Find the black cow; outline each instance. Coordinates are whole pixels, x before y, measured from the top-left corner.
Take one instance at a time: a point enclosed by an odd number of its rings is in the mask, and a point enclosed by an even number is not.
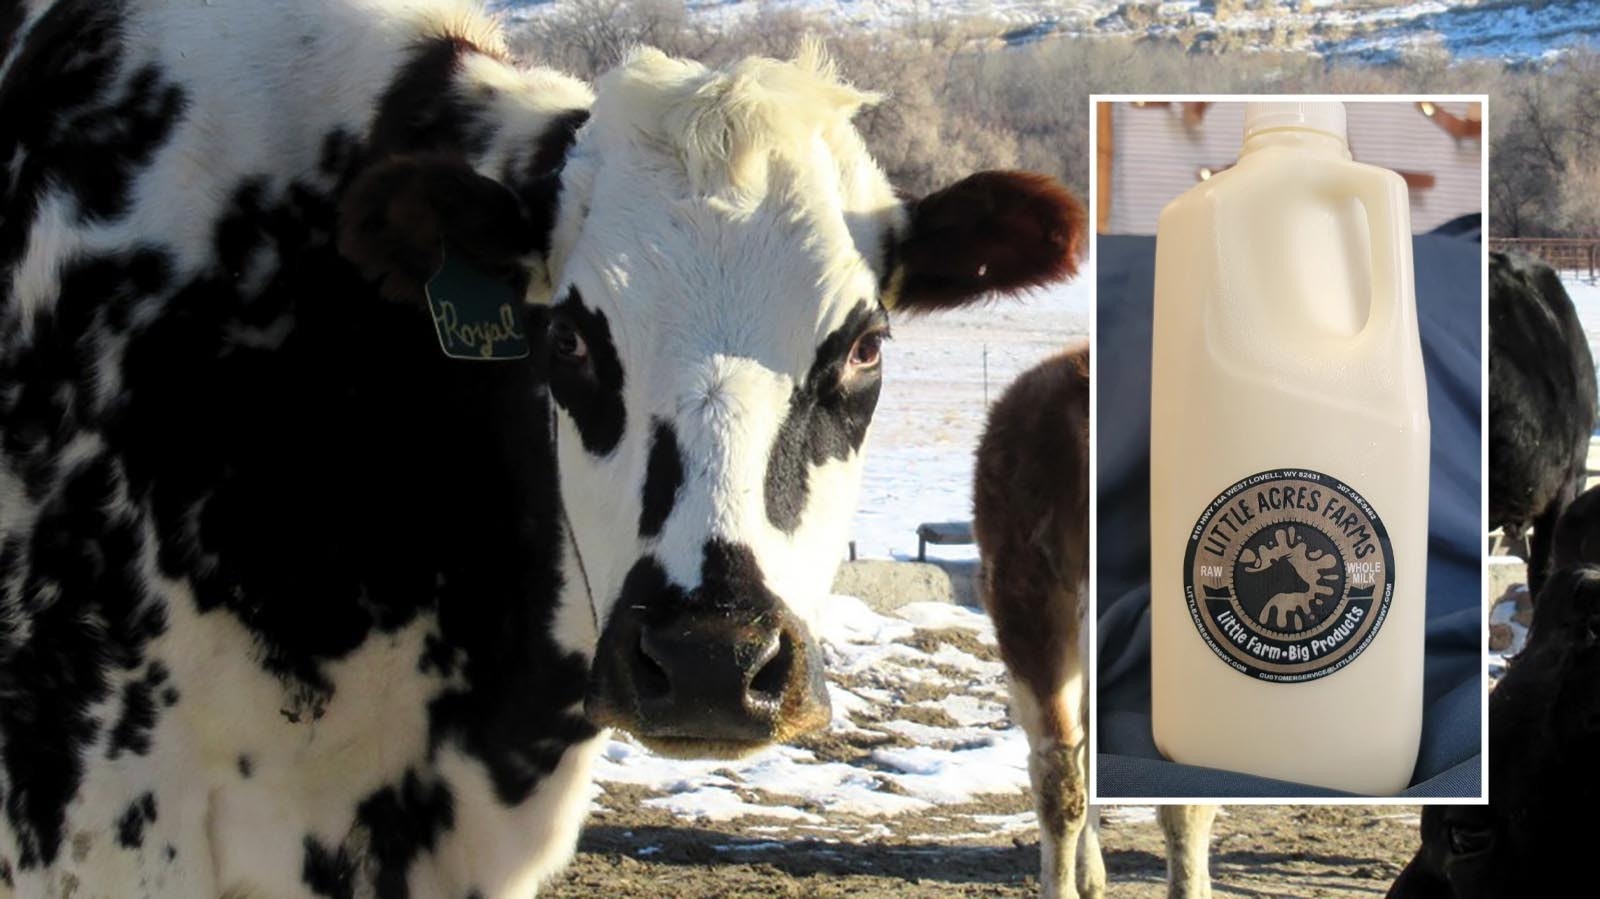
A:
[[[1600,567],[1586,565],[1558,570],[1546,583],[1536,606],[1528,643],[1490,695],[1489,805],[1425,806],[1421,824],[1422,846],[1389,891],[1389,899],[1512,899],[1594,895],[1593,851],[1596,829],[1586,812],[1600,797],[1600,778],[1594,761],[1600,756]]]
[[[1489,449],[1489,527],[1500,527],[1516,541],[1531,524],[1533,532],[1526,549],[1529,588],[1537,598],[1550,564],[1555,526],[1563,510],[1583,489],[1589,441],[1594,428],[1596,411],[1596,376],[1588,342],[1571,301],[1554,270],[1542,262],[1518,255],[1492,253],[1490,262]]]

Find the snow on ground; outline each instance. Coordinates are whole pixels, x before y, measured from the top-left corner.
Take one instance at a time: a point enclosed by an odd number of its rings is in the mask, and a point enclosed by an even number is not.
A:
[[[982,430],[987,407],[1015,376],[1088,331],[1093,273],[1090,269],[1067,287],[1044,291],[1022,300],[999,300],[982,307],[893,322],[893,339],[886,345],[884,385],[867,444],[861,500],[852,535],[860,558],[914,558],[918,543],[914,531],[919,523],[970,520],[972,455]],[[976,558],[972,547],[937,547],[940,558]]]
[[[1526,646],[1532,604],[1527,599],[1527,590],[1524,585],[1511,590],[1490,609],[1490,628],[1501,624],[1509,630],[1511,640],[1498,650],[1491,645],[1489,656],[1489,678],[1492,685],[1503,677],[1510,660]]]
[[[1563,272],[1562,277],[1563,284],[1575,306],[1581,323],[1589,339],[1592,352],[1600,359],[1600,281],[1591,281],[1586,275],[1572,272]]]
[[[624,735],[610,740],[597,761],[595,812],[604,821],[608,793],[620,784],[647,788],[642,806],[666,810],[684,822],[727,822],[743,818],[775,819],[832,838],[859,838],[883,833],[888,819],[1000,795],[1016,798],[1027,790],[1026,740],[1007,718],[1003,667],[995,653],[993,627],[981,613],[948,604],[912,603],[893,616],[876,614],[855,598],[832,597],[819,636],[824,646],[836,715],[829,733],[793,746],[772,747],[744,760],[681,761],[654,757]],[[984,821],[991,837],[994,827],[1022,828],[1022,810]]]
[[[819,634],[826,656],[835,717],[829,732],[791,746],[772,747],[744,760],[681,761],[655,757],[624,735],[611,739],[596,762],[592,823],[599,825],[646,810],[665,812],[678,827],[735,823],[738,831],[765,841],[802,839],[847,842],[893,837],[913,842],[963,844],[1009,836],[1034,840],[1035,823],[1028,794],[1027,743],[1007,714],[1004,670],[995,650],[992,624],[979,612],[943,603],[911,603],[888,615],[876,613],[852,597],[832,597]],[[1155,811],[1147,806],[1103,809],[1103,821],[1111,826],[1154,827]]]

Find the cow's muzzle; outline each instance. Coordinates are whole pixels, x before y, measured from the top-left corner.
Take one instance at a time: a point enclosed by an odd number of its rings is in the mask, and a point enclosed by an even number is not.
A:
[[[626,730],[656,752],[677,757],[736,757],[826,726],[831,716],[820,651],[803,623],[774,597],[743,597],[710,603],[674,602],[670,595],[656,602],[628,602],[627,591],[608,622],[598,646],[586,701],[587,716],[596,724]]]

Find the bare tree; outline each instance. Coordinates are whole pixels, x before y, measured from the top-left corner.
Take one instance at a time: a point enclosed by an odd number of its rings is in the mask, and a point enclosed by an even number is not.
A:
[[[862,111],[856,122],[895,185],[911,194],[924,193],[976,168],[1016,165],[1057,175],[1083,191],[1089,180],[1088,97],[1092,92],[1470,92],[1491,94],[1490,221],[1496,235],[1600,234],[1600,81],[1600,54],[1574,50],[1554,63],[1519,65],[1451,60],[1441,49],[1412,53],[1389,65],[1339,64],[1293,52],[1272,50],[1250,35],[1252,53],[1228,53],[1229,39],[1193,29],[1164,41],[1045,37],[1024,41],[1004,22],[928,12],[893,28],[865,29],[778,3],[763,4],[747,19],[709,23],[688,13],[683,0],[572,0],[520,27],[513,44],[525,56],[592,77],[614,64],[631,45],[645,44],[717,64],[748,54],[786,57],[808,33],[824,38],[848,80],[886,95],[886,102]],[[1215,15],[1279,8],[1279,0],[1215,0]]]

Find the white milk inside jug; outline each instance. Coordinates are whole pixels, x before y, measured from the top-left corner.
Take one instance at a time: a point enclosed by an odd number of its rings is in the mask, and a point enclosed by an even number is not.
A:
[[[1237,164],[1178,197],[1160,214],[1156,251],[1151,430],[1152,652],[1154,737],[1162,753],[1176,761],[1372,795],[1396,794],[1408,785],[1418,755],[1422,717],[1430,423],[1415,309],[1407,187],[1396,173],[1351,161],[1341,103],[1249,103],[1244,146]]]

